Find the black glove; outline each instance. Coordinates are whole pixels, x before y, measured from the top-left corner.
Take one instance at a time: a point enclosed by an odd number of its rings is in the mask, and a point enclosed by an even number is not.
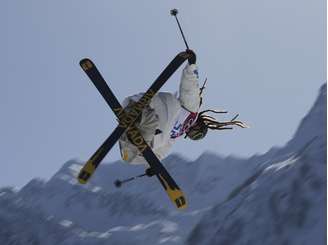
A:
[[[190,55],[190,58],[189,56],[188,61],[189,65],[194,64],[196,64],[196,55],[193,50],[189,49],[188,50],[187,48],[186,53]]]

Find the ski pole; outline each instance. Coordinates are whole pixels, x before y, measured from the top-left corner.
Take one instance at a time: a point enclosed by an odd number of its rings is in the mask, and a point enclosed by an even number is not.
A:
[[[172,9],[170,12],[172,16],[174,16],[176,20],[181,33],[185,44],[187,49],[189,50],[189,47],[187,43],[186,39],[182,30],[181,26],[177,17],[178,11],[177,9]]]
[[[147,175],[145,172],[144,174],[138,175],[127,179],[121,180],[117,179],[114,183],[117,188],[121,187],[124,183],[132,181],[138,178],[140,178]]]

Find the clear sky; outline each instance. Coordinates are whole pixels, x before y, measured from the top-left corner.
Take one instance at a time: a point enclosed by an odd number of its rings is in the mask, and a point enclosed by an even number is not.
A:
[[[151,83],[174,56],[185,48],[174,19],[168,14],[171,8],[179,8],[179,17],[190,46],[197,54],[201,80],[209,78],[203,108],[216,108],[228,110],[230,114],[220,119],[229,119],[240,112],[240,119],[248,123],[252,128],[232,131],[212,132],[201,142],[192,142],[182,139],[171,149],[193,159],[206,150],[225,155],[249,156],[266,152],[273,146],[282,146],[291,138],[303,116],[307,113],[316,98],[319,87],[326,81],[326,2],[322,0],[269,0],[172,1],[140,1],[32,0],[27,1],[3,0],[0,9],[0,52],[1,56],[0,65],[1,74],[0,83],[0,135],[1,171],[0,186],[9,185],[21,186],[34,177],[48,178],[66,161],[72,158],[87,160],[116,126],[115,117],[77,63],[84,57],[92,58],[120,100],[126,96],[146,90]],[[174,92],[178,89],[180,70],[162,90]],[[108,162],[119,159],[118,146],[104,160]]]

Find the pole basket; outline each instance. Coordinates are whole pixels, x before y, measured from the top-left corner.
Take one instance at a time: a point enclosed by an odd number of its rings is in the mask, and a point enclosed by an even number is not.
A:
[[[172,9],[170,12],[172,16],[176,16],[178,14],[178,10],[176,9]]]

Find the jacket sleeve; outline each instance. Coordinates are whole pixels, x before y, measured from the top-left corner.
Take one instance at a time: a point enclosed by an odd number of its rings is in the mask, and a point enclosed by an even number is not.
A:
[[[181,81],[180,84],[179,99],[182,106],[186,109],[191,112],[198,112],[198,110],[200,106],[200,100],[198,78],[198,70],[197,65],[193,64],[191,65],[187,64],[182,73]]]

